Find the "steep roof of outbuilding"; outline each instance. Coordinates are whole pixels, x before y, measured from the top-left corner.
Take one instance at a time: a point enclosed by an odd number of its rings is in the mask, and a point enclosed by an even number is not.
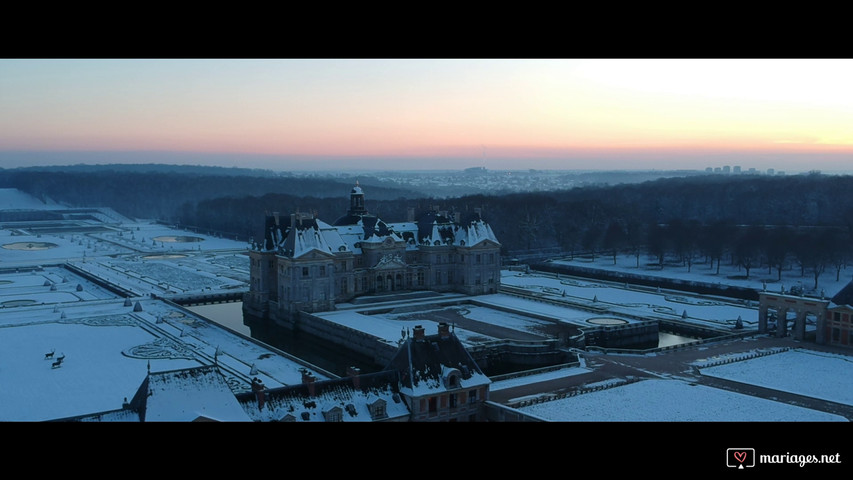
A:
[[[196,421],[202,418],[217,421],[248,421],[249,417],[238,402],[223,376],[215,366],[200,367],[163,372],[149,373],[130,403],[131,408],[139,412],[143,421],[150,422]]]
[[[387,369],[399,372],[401,392],[411,396],[418,396],[462,388],[468,388],[485,385],[491,383],[454,333],[447,331],[442,334],[409,337],[389,363]],[[450,382],[452,376],[456,378],[454,382]]]
[[[853,307],[853,281],[851,281],[837,293],[831,298],[831,302],[830,306],[848,306]]]

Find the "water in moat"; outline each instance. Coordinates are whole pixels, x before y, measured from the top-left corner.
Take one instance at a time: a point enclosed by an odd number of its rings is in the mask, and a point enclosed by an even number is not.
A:
[[[367,357],[347,352],[339,346],[315,336],[288,330],[280,327],[252,328],[244,324],[244,319],[242,309],[242,301],[189,307],[188,309],[214,322],[232,330],[260,341],[290,354],[337,376],[345,377],[348,367],[352,366],[360,368],[365,373],[380,371],[385,365],[376,365]]]

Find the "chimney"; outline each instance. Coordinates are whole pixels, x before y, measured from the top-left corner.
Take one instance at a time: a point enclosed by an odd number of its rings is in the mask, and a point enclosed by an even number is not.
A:
[[[306,370],[302,370],[302,381],[308,388],[308,392],[310,397],[315,397],[315,384],[316,378],[313,374]]]
[[[353,387],[356,389],[360,389],[360,368],[351,366],[347,369],[347,374],[352,380]]]
[[[424,341],[425,339],[425,328],[420,325],[416,325],[413,330],[413,336],[414,340],[419,341]]]
[[[438,324],[438,328],[439,338],[442,339],[446,339],[450,337],[450,332],[449,325],[445,322],[441,322]]]
[[[255,393],[258,403],[259,410],[263,410],[265,402],[265,395],[264,391],[265,387],[261,379],[254,377],[251,384],[252,390]]]

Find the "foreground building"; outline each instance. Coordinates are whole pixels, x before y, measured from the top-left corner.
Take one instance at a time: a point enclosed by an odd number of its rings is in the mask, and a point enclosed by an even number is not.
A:
[[[468,215],[431,209],[416,218],[412,210],[408,222],[386,223],[366,210],[363,189],[358,184],[350,191],[350,209],[331,225],[310,214],[294,213],[286,220],[275,213],[266,217],[263,243],[253,245],[249,254],[251,263],[250,289],[244,300],[244,313],[290,327],[301,312],[320,312],[334,310],[336,303],[347,302],[361,295],[392,294],[427,290],[475,295],[496,293],[500,282],[500,245],[489,225],[481,217],[479,209]]]
[[[399,390],[409,406],[412,421],[485,421],[484,403],[488,400],[491,381],[482,371],[446,323],[439,323],[437,335],[427,335],[423,327],[416,326],[411,337],[402,345],[397,354],[391,361],[388,368],[399,373]]]

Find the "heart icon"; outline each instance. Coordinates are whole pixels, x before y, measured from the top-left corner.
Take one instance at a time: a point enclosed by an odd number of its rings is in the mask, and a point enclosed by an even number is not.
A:
[[[741,463],[745,461],[747,456],[747,452],[734,452],[734,458]]]

